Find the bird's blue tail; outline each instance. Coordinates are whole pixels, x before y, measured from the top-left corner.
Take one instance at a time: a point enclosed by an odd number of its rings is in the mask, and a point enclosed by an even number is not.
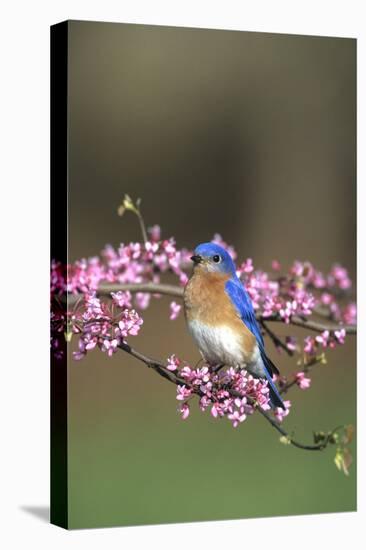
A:
[[[286,408],[281,397],[275,384],[271,378],[269,374],[267,377],[268,386],[270,391],[270,404],[272,408],[273,408],[279,407],[286,411]]]
[[[284,411],[286,408],[283,402],[276,386],[272,379],[273,374],[280,374],[277,368],[268,357],[266,354],[263,346],[260,346],[260,350],[261,356],[263,363],[267,381],[270,392],[270,404],[272,408],[281,407]]]

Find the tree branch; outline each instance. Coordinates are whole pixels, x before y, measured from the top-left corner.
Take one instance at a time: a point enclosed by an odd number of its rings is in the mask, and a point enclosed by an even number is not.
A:
[[[301,318],[295,315],[291,317],[289,324],[300,327],[308,329],[314,332],[322,332],[327,330],[332,331],[344,329],[347,334],[357,334],[357,329],[356,325],[329,324],[316,321],[306,318]],[[264,319],[267,321],[279,322],[283,322],[281,318],[276,316],[272,316]]]
[[[175,285],[166,284],[146,283],[128,283],[124,284],[101,284],[98,288],[97,293],[101,296],[108,296],[112,292],[125,291],[129,291],[132,293],[144,292],[154,294],[159,294],[166,295],[179,298],[183,298],[183,288]]]
[[[194,387],[185,380],[181,378],[171,371],[160,361],[149,357],[136,350],[124,341],[119,346],[119,348],[154,370],[161,376],[165,378],[175,385],[184,385],[193,390],[191,391],[201,397],[203,394],[198,388]],[[289,443],[298,448],[305,450],[318,451],[322,450],[327,446],[334,431],[328,434],[324,441],[314,445],[307,445],[299,442],[291,437],[288,432],[273,419],[268,412],[264,411],[261,407],[256,406],[256,410],[270,423],[272,427],[280,433]],[[243,397],[240,393],[234,390],[228,390],[233,397]],[[247,396],[248,403],[255,405],[254,400]]]
[[[183,288],[175,285],[148,283],[129,283],[120,285],[110,284],[103,284],[98,287],[98,295],[110,295],[111,292],[124,291],[129,291],[133,293],[142,292],[172,296],[172,297],[181,298],[183,297]],[[322,332],[326,330],[333,331],[342,328],[346,331],[347,334],[356,334],[357,330],[356,325],[344,325],[332,323],[332,324],[325,323],[302,317],[296,316],[292,316],[289,324],[305,328],[314,332]],[[257,316],[257,320],[262,323],[265,322],[283,322],[283,320],[278,316],[273,315],[268,317]]]

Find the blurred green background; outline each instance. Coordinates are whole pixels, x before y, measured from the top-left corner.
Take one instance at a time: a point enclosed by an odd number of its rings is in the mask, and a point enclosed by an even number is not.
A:
[[[138,224],[132,214],[119,219],[115,211],[125,192],[143,199],[143,210],[147,225],[161,224],[164,237],[174,236],[179,246],[193,247],[219,233],[237,248],[240,259],[252,257],[256,266],[268,270],[273,257],[286,266],[295,259],[309,260],[326,272],[335,261],[343,263],[355,278],[356,200],[355,130],[356,126],[356,40],[346,39],[71,21],[69,25],[69,261],[98,254],[104,245],[141,239]],[[335,470],[333,448],[320,453],[303,451],[279,444],[277,433],[257,414],[234,430],[227,420],[218,421],[194,408],[186,423],[179,419],[173,386],[122,352],[109,359],[101,352],[91,352],[83,362],[69,361],[69,524],[71,528],[223,519],[356,510],[356,470],[353,464],[349,478]],[[296,388],[290,394],[294,407],[284,426],[301,440],[311,442],[313,430],[330,429],[339,424],[355,423],[356,397],[356,339],[349,337],[345,346],[328,353],[328,364],[314,368],[311,388],[304,393]],[[169,297],[154,301],[144,315],[143,330],[132,342],[141,351],[164,360],[172,352],[194,363],[199,356],[185,328],[183,316],[174,322],[169,321]],[[268,342],[271,357],[286,376],[296,369],[294,362],[276,352]]]

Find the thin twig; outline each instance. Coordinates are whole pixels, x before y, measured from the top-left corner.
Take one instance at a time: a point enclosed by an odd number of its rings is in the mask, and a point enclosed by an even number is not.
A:
[[[310,359],[307,363],[304,363],[302,370],[304,373],[308,373],[313,366],[322,362],[321,356],[315,356]],[[285,394],[292,387],[296,384],[297,384],[297,380],[296,375],[289,381],[288,381],[280,388],[279,393],[281,394]]]
[[[140,225],[144,243],[148,242],[148,238],[145,223],[142,215],[139,209],[137,212],[137,216],[139,220]]]
[[[297,380],[295,376],[293,379],[288,382],[286,382],[284,386],[280,387],[279,393],[282,395],[283,394],[287,393],[287,391],[297,383]]]
[[[284,342],[270,329],[269,328],[263,320],[262,318],[261,320],[261,324],[265,331],[271,339],[273,342],[276,348],[279,347],[285,351],[289,356],[293,356],[294,352],[288,348]]]
[[[289,443],[296,447],[304,450],[319,451],[325,449],[329,442],[331,435],[333,435],[334,431],[330,433],[324,441],[318,444],[313,445],[309,445],[303,444],[292,438],[284,428],[277,423],[268,413],[259,407],[257,407],[258,412],[265,417],[268,422],[283,436],[287,439]]]

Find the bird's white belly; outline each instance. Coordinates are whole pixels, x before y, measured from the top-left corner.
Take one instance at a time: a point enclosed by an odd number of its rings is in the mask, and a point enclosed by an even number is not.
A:
[[[252,361],[252,352],[249,358],[243,348],[243,341],[240,335],[239,335],[229,327],[224,326],[214,327],[204,324],[198,321],[188,321],[188,327],[190,332],[205,359],[212,364],[217,364],[222,363],[226,365],[235,367],[244,366]]]

